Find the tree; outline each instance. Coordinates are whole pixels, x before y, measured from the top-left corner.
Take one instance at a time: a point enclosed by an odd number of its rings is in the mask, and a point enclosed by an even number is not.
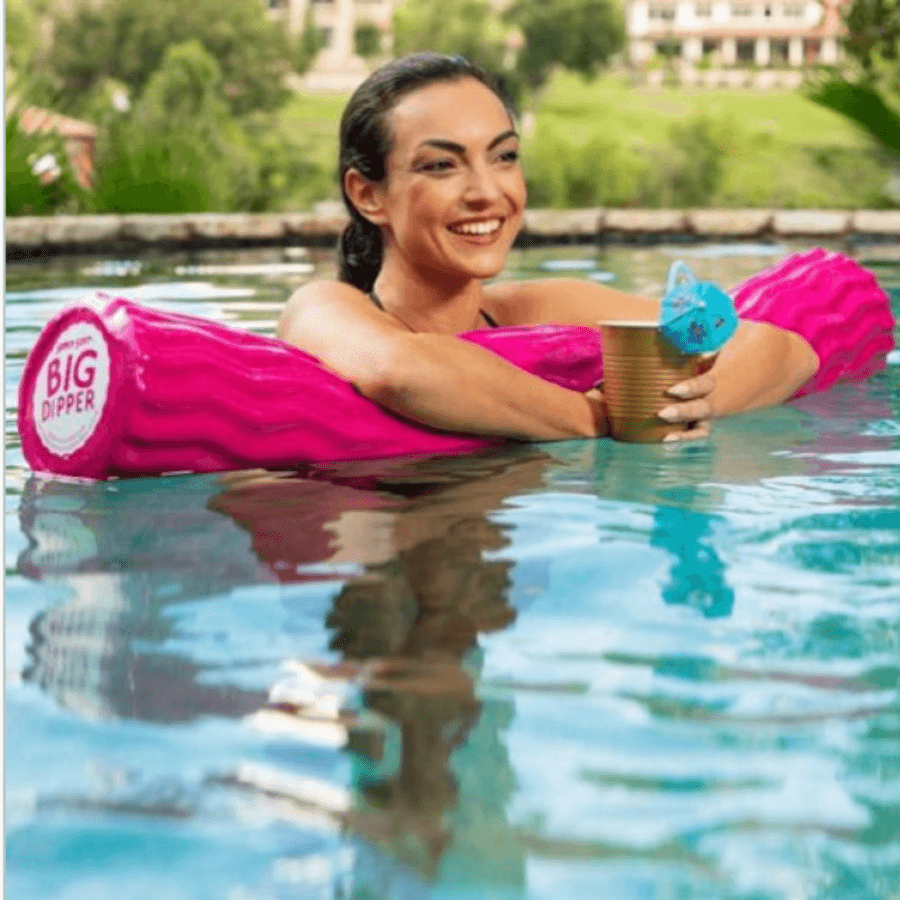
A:
[[[32,4],[26,0],[7,0],[5,7],[5,42],[7,53],[7,62],[10,67],[20,72],[32,67],[40,48],[39,27],[39,18]]]
[[[625,43],[625,29],[623,15],[619,4],[611,0],[515,0],[505,13],[506,20],[520,30],[524,40],[515,63],[515,71],[533,92],[544,85],[556,67],[561,67],[580,73],[585,79],[595,76]]]
[[[100,211],[137,212],[192,212],[231,208],[251,164],[240,132],[230,114],[222,92],[223,80],[218,64],[196,39],[169,47],[159,69],[151,77],[135,105],[117,122],[111,122],[98,153],[95,204]]]
[[[356,54],[367,60],[371,60],[381,52],[381,30],[375,23],[363,21],[357,24],[354,33],[354,46]]]
[[[277,106],[285,96],[283,77],[291,68],[289,40],[282,26],[267,19],[260,0],[156,0],[151,3],[137,3],[131,0],[76,0],[69,11],[60,13],[55,23],[53,49],[49,59],[59,80],[62,104],[73,110],[97,85],[109,77],[125,83],[137,95],[161,65],[168,46],[195,40],[219,63],[224,81],[224,91],[233,113]]]
[[[877,77],[882,70],[887,77],[893,76],[896,88],[900,86],[900,0],[854,0],[846,9],[843,17],[848,33],[844,41],[845,50],[849,56],[857,61],[869,77]]]
[[[298,38],[294,54],[294,67],[296,72],[302,74],[309,70],[318,54],[324,47],[325,41],[320,31],[314,23],[312,6],[312,2],[306,7],[304,26]]]
[[[806,92],[810,99],[847,118],[866,131],[890,152],[900,154],[900,0],[852,0],[842,15],[848,32],[843,45],[847,58],[842,67],[827,70],[807,87]]]
[[[506,28],[488,0],[407,0],[395,9],[392,21],[395,54],[399,56],[412,52],[428,50],[452,54],[460,54],[496,73],[501,72],[506,44]]]

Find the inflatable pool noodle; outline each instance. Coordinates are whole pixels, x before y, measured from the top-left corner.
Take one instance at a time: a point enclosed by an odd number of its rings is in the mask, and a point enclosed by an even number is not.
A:
[[[309,464],[392,457],[460,454],[502,444],[502,440],[436,431],[395,416],[367,399],[310,355],[283,342],[193,316],[157,311],[125,299],[102,296],[66,308],[44,327],[26,362],[19,390],[18,425],[26,460],[33,470],[95,479],[180,472],[210,472],[254,468],[288,470]],[[863,380],[882,368],[893,345],[894,322],[887,297],[870,273],[845,256],[819,249],[793,256],[739,285],[731,294],[740,318],[767,322],[802,334],[819,355],[819,370],[797,395],[825,390],[841,379]],[[586,392],[602,378],[602,359],[597,331],[583,327],[544,325],[490,329],[463,334],[461,338],[480,344],[527,371],[566,388]]]

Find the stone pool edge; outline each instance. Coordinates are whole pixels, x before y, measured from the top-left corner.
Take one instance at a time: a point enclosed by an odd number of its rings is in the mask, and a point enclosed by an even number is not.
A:
[[[139,252],[156,249],[164,251],[215,248],[267,246],[333,247],[348,220],[339,204],[326,202],[309,212],[244,214],[240,213],[68,215],[6,218],[6,259],[11,261],[79,253]],[[526,246],[547,243],[656,243],[669,240],[821,239],[849,244],[879,242],[900,243],[900,210],[659,209],[590,209],[562,210],[528,209],[517,245]]]

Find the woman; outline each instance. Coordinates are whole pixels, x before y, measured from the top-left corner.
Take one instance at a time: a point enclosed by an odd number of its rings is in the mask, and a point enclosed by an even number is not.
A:
[[[565,280],[486,283],[501,271],[523,220],[526,197],[514,117],[500,90],[482,70],[460,57],[419,54],[393,62],[376,72],[353,94],[340,124],[340,184],[352,221],[341,242],[341,281],[316,281],[301,287],[290,299],[278,327],[280,337],[319,358],[367,397],[408,419],[439,429],[528,440],[547,440],[602,436],[609,433],[601,391],[580,393],[555,386],[456,336],[477,328],[545,323],[595,326],[599,319],[658,319],[659,303],[585,281]],[[706,436],[709,419],[788,400],[816,372],[818,357],[804,337],[765,323],[743,322],[708,372],[672,387],[673,402],[659,413],[665,421],[697,423],[674,440]]]

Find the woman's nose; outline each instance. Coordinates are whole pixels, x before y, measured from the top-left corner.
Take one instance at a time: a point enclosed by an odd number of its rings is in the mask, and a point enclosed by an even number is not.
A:
[[[479,202],[483,203],[493,201],[503,195],[496,177],[488,165],[473,165],[469,170],[463,197],[466,202],[470,204]]]

